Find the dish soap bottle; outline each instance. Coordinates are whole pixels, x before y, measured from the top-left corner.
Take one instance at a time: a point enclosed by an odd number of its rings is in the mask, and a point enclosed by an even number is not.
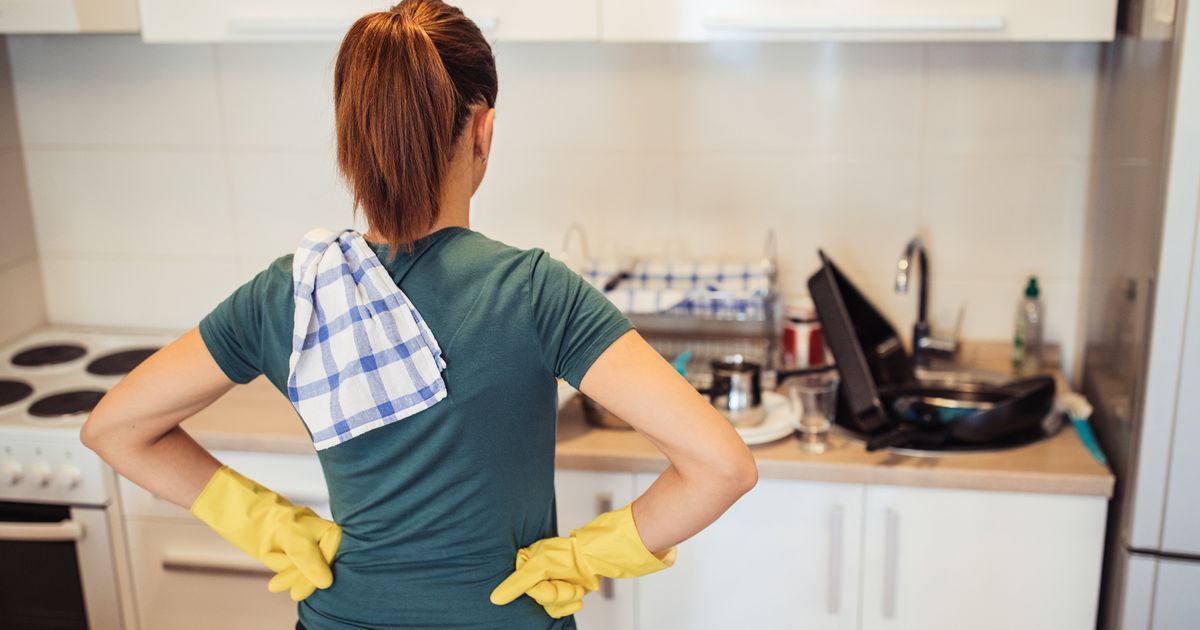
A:
[[[1043,311],[1038,283],[1036,276],[1031,276],[1025,289],[1024,296],[1019,303],[1016,318],[1013,363],[1017,373],[1034,373],[1039,369],[1042,350]]]

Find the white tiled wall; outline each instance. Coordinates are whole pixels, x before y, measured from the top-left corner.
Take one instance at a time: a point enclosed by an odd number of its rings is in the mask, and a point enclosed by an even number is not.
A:
[[[26,183],[25,166],[22,157],[8,58],[5,49],[0,46],[0,305],[0,343],[4,343],[43,323],[46,317],[42,280]]]
[[[557,254],[567,225],[583,223],[594,255],[754,256],[760,252],[768,229],[776,230],[785,289],[800,290],[822,246],[905,332],[912,326],[914,297],[892,294],[892,269],[908,237],[920,232],[930,245],[934,329],[946,330],[965,306],[965,334],[977,338],[1007,339],[1025,274],[1038,273],[1046,286],[1049,336],[1074,357],[1080,320],[1079,291],[1099,46],[1092,44],[728,44],[711,45],[502,44],[497,50],[501,86],[491,170],[475,201],[474,228],[520,247],[541,246]],[[184,328],[274,257],[290,251],[307,227],[349,225],[349,200],[336,175],[332,157],[331,71],[336,45],[144,45],[134,36],[10,37],[17,102],[52,321]]]

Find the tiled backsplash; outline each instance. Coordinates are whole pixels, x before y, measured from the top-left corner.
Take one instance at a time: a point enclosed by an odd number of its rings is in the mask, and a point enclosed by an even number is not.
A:
[[[593,254],[649,256],[667,252],[709,257],[758,255],[768,229],[777,231],[784,289],[799,291],[822,246],[907,335],[915,313],[914,296],[896,296],[891,287],[895,263],[908,237],[920,232],[928,243],[932,267],[931,313],[936,332],[947,332],[964,306],[967,337],[1008,339],[1025,276],[1036,272],[1045,286],[1048,337],[1073,358],[1079,345],[1081,265],[1100,44],[737,44],[709,45],[499,44],[500,88],[492,169],[475,200],[473,228],[514,245],[559,252],[564,232],[573,221],[584,225]],[[336,45],[145,45],[135,36],[9,37],[19,116],[51,321],[126,326],[187,327],[274,257],[289,252],[308,227],[349,225],[350,207],[332,163],[331,69]]]
[[[0,297],[0,343],[6,342],[45,322],[46,312],[32,216],[27,192],[25,170],[21,150],[7,52],[0,46]]]

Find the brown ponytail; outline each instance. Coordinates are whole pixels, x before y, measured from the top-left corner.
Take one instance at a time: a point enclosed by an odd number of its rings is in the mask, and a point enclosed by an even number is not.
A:
[[[334,86],[338,166],[350,186],[356,211],[362,208],[373,231],[389,243],[394,253],[428,231],[437,222],[442,183],[457,139],[476,104],[496,105],[497,81],[492,50],[480,31],[461,11],[438,0],[404,0],[387,11],[367,14],[354,23],[342,40],[335,65]]]

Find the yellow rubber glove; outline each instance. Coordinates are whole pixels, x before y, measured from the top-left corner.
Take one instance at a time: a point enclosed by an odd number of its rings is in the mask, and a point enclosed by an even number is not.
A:
[[[318,588],[328,588],[333,580],[331,566],[341,540],[342,530],[336,523],[320,517],[308,507],[295,506],[277,494],[223,465],[215,472],[190,508],[191,513],[241,550],[261,561],[276,574],[267,585],[271,592],[289,591],[293,600],[299,601],[309,596]]]
[[[642,576],[673,566],[678,548],[672,547],[656,555],[645,547],[634,522],[630,503],[619,509],[601,514],[584,526],[573,530],[569,537],[554,537],[542,539],[518,551],[515,571],[493,590],[489,598],[493,604],[504,605],[526,593],[544,607],[550,616],[559,618],[581,610],[583,596],[599,588],[600,577],[618,578]]]

